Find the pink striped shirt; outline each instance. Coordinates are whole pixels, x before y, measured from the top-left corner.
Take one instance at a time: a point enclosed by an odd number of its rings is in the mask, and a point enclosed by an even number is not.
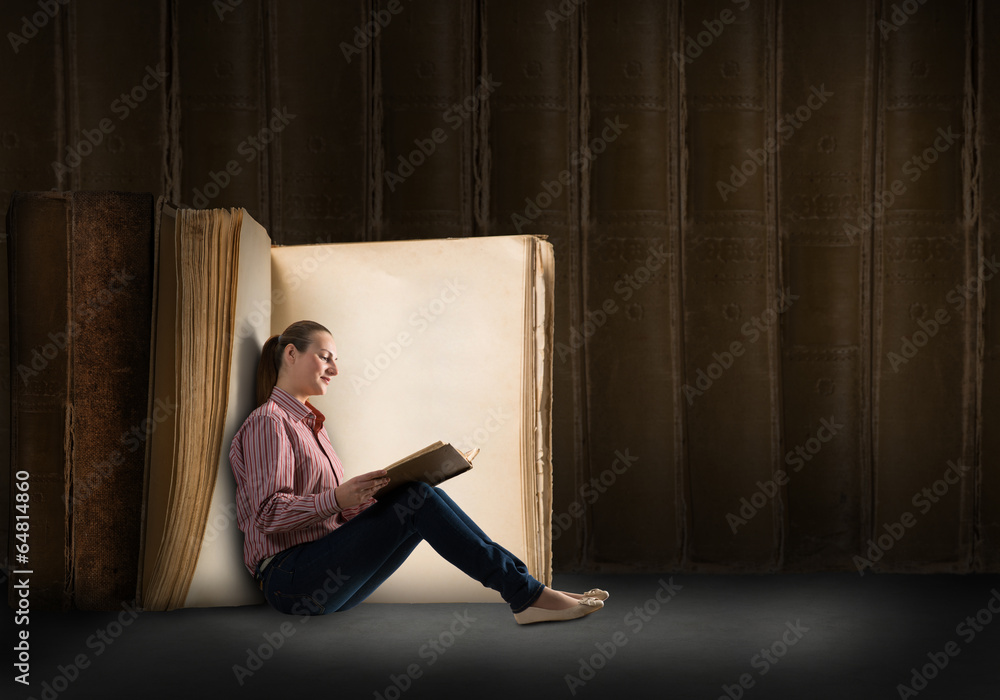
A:
[[[349,509],[340,509],[333,490],[344,481],[342,466],[323,427],[325,416],[311,404],[303,403],[284,390],[275,386],[268,400],[251,413],[234,436],[229,456],[237,487],[237,515],[239,527],[244,533],[244,562],[252,575],[259,561],[295,545],[320,539],[374,503],[374,499]]]

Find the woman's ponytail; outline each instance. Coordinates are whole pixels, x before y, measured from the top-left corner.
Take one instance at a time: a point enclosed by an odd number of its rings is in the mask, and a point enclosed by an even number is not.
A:
[[[269,398],[278,379],[285,347],[291,343],[300,352],[306,352],[313,340],[313,335],[318,332],[330,333],[328,329],[320,324],[312,321],[302,320],[292,324],[280,334],[269,337],[264,344],[258,366],[257,374],[256,397],[258,407],[264,404]]]

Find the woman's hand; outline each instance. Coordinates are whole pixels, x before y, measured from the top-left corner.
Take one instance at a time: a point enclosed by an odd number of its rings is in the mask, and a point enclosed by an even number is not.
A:
[[[335,497],[340,508],[345,510],[364,503],[373,497],[374,493],[389,482],[386,470],[377,470],[348,479],[335,489]]]

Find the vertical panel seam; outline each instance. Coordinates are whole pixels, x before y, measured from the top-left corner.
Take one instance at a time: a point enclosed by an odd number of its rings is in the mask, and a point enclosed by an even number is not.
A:
[[[571,304],[571,322],[579,325],[585,315],[587,303],[588,273],[587,238],[589,234],[590,198],[590,162],[585,160],[580,166],[576,204],[571,203],[569,239],[576,271],[576,284],[571,297],[576,303]],[[574,152],[574,147],[588,142],[590,107],[589,103],[588,32],[588,2],[583,1],[573,19],[576,38],[574,55],[571,44],[568,59],[576,64],[577,90],[577,142],[573,144],[571,131],[568,151]],[[574,359],[574,376],[577,380],[582,400],[577,401],[580,412],[575,423],[577,427],[578,471],[578,485],[591,475],[591,455],[586,443],[590,428],[590,386],[588,345],[585,341]],[[594,512],[588,508],[588,518],[582,518],[580,531],[581,561],[590,569],[594,564],[594,547],[592,535]]]
[[[779,149],[768,156],[767,187],[771,193],[766,202],[767,209],[765,215],[770,220],[765,229],[768,234],[768,260],[773,272],[773,283],[769,283],[766,298],[768,308],[776,308],[776,289],[783,289],[781,230],[778,214],[780,192],[778,188],[780,153]],[[772,473],[781,469],[781,460],[783,436],[783,395],[782,330],[789,321],[782,315],[779,327],[771,336],[769,370],[771,377],[771,412]],[[771,63],[768,72],[771,113],[765,117],[765,130],[769,137],[777,138],[776,115],[780,113],[781,69],[781,0],[773,0],[766,15],[768,19],[767,34],[771,49],[765,59]],[[784,566],[787,534],[788,506],[788,490],[786,485],[780,489],[775,500],[777,507],[773,514],[774,542],[773,565],[778,571]]]
[[[982,101],[978,98],[981,92],[984,69],[984,51],[983,30],[985,9],[982,1],[968,3],[967,51],[966,90],[966,139],[963,150],[963,158],[967,154],[969,159],[968,196],[966,202],[966,230],[974,236],[976,254],[972,274],[978,274],[985,258],[985,240],[981,213],[982,163]],[[982,432],[982,405],[985,352],[985,310],[986,296],[981,283],[976,291],[975,315],[970,321],[972,335],[971,359],[973,363],[971,387],[973,392],[971,404],[971,458],[975,470],[972,486],[968,559],[966,570],[983,570],[982,543],[982,497],[983,475]]]
[[[385,156],[383,137],[384,118],[382,96],[381,63],[381,50],[382,32],[375,34],[369,45],[369,54],[371,62],[371,77],[369,81],[371,88],[371,172],[369,178],[369,202],[370,210],[368,236],[369,240],[377,241],[382,239],[383,194],[381,173],[382,173]],[[362,0],[365,11],[372,9],[369,0]],[[378,0],[370,0],[374,4]]]

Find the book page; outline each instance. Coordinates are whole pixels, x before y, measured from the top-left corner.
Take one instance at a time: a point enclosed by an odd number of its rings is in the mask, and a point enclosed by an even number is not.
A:
[[[271,291],[270,278],[270,238],[262,227],[243,209],[239,244],[232,332],[232,360],[229,370],[228,399],[214,490],[198,559],[183,607],[199,607],[225,605],[241,605],[263,602],[263,596],[243,563],[243,534],[238,528],[235,502],[236,486],[228,456],[233,437],[246,418],[256,407],[256,372],[262,346],[269,336]]]
[[[534,273],[529,236],[274,247],[272,251],[272,284],[285,300],[273,309],[271,333],[280,333],[292,322],[308,318],[328,327],[337,345],[339,372],[325,395],[309,399],[327,418],[326,427],[348,477],[381,468],[440,439],[463,451],[481,447],[473,469],[442,487],[492,539],[522,558],[532,568],[527,554],[537,535],[526,527],[525,494],[535,491],[535,463],[524,464],[524,444],[534,440],[534,429],[526,436],[524,412],[534,401],[524,395],[524,372],[534,364],[525,360],[524,349],[533,299],[528,292]],[[373,602],[455,602],[500,601],[499,595],[453,567],[423,542],[369,600]],[[538,578],[548,573],[531,571]]]
[[[533,389],[535,393],[535,451],[534,455],[536,479],[538,483],[533,506],[534,526],[538,532],[552,533],[552,507],[553,485],[551,458],[554,328],[554,300],[555,268],[554,251],[551,242],[539,240],[535,247],[534,323],[535,381]],[[551,581],[551,565],[552,557],[551,536],[539,537],[538,548],[535,553],[538,569],[547,573],[545,578],[538,578],[548,585]]]

